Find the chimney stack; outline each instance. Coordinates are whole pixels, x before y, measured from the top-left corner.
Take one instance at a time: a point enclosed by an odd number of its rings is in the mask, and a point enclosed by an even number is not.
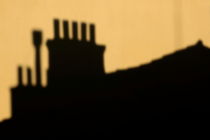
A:
[[[23,85],[23,71],[21,66],[19,66],[18,69],[18,85],[21,86]]]
[[[63,21],[63,29],[64,35],[64,39],[69,39],[69,25],[68,21]]]
[[[95,26],[96,25],[92,24],[90,26],[90,41],[91,43],[95,43]]]
[[[54,39],[59,39],[60,38],[59,31],[60,33],[59,28],[59,20],[55,19],[54,22]]]
[[[73,40],[78,40],[78,23],[77,22],[73,22],[72,24],[73,28]]]
[[[87,40],[87,27],[85,23],[82,23],[81,26],[81,37],[82,39],[80,40],[85,41]]]
[[[42,40],[42,32],[40,31],[33,31],[33,40],[35,48],[35,60],[36,76],[36,82],[37,86],[41,86],[41,78],[42,80],[41,75],[41,49],[40,51]]]
[[[28,86],[32,86],[32,78],[31,69],[29,68],[27,68],[27,82]]]

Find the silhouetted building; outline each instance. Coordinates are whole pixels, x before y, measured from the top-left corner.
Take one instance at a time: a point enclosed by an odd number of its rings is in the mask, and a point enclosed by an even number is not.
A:
[[[41,83],[42,76],[41,69],[41,53],[42,35],[41,31],[33,31],[33,43],[35,47],[35,67],[36,83],[34,86],[32,83],[32,73],[30,68],[27,68],[27,83],[25,86],[23,83],[23,68],[20,66],[18,69],[18,86],[12,89],[12,109],[13,117],[24,116],[34,116],[35,114],[41,117],[43,114],[36,114],[37,112],[41,112],[45,113],[53,108],[59,108],[59,106],[64,106],[68,104],[71,97],[72,92],[72,88],[77,87],[83,88],[86,84],[90,84],[91,80],[105,75],[103,61],[105,46],[97,45],[95,41],[95,28],[94,24],[88,25],[85,23],[81,23],[81,40],[78,39],[78,23],[73,22],[72,27],[72,38],[70,38],[69,33],[69,28],[68,21],[63,21],[63,29],[64,37],[62,38],[60,37],[59,20],[54,20],[54,40],[48,40],[47,44],[49,52],[49,68],[47,77],[48,81],[47,86],[43,87]],[[89,32],[89,41],[87,38],[88,34]]]
[[[49,51],[49,57],[48,86],[42,87],[41,81],[42,77],[41,70],[41,49],[42,35],[40,31],[33,31],[33,41],[35,48],[35,60],[36,84],[32,85],[31,69],[27,67],[27,85],[23,84],[23,72],[22,67],[18,67],[18,86],[12,89],[12,107],[13,119],[5,124],[9,125],[8,129],[11,133],[11,128],[16,127],[13,131],[19,130],[23,137],[26,130],[31,136],[36,134],[39,138],[43,134],[49,136],[48,140],[57,138],[61,140],[60,136],[80,135],[85,136],[84,133],[98,135],[98,131],[101,135],[112,133],[117,136],[122,134],[122,132],[126,132],[129,137],[134,134],[138,135],[143,131],[135,129],[140,126],[145,130],[145,126],[151,128],[152,125],[148,125],[148,121],[142,126],[142,120],[173,120],[189,121],[193,122],[203,120],[207,121],[210,117],[210,97],[209,93],[210,73],[210,49],[204,45],[201,41],[194,45],[165,56],[148,64],[143,65],[138,67],[119,71],[109,74],[104,74],[103,60],[104,46],[96,45],[95,40],[95,33],[94,25],[90,25],[89,30],[90,40],[87,40],[87,24],[81,23],[81,40],[78,39],[78,24],[74,22],[72,25],[72,32],[73,36],[70,38],[68,30],[68,21],[63,21],[63,29],[64,37],[60,38],[59,21],[55,19],[54,24],[54,40],[48,40],[47,44]],[[159,125],[157,125],[155,131],[159,129]]]
[[[20,120],[16,118],[22,118],[31,122],[36,126],[45,126],[51,135],[51,130],[63,132],[64,129],[58,130],[64,126],[59,124],[63,124],[67,127],[72,126],[72,131],[77,127],[79,131],[82,130],[80,126],[85,127],[85,131],[89,132],[101,130],[104,131],[110,127],[105,127],[118,121],[120,125],[127,123],[132,125],[139,121],[147,119],[149,120],[176,119],[187,119],[204,118],[208,120],[210,115],[209,107],[210,107],[209,85],[210,81],[210,49],[204,45],[201,41],[194,45],[165,56],[148,64],[134,68],[124,70],[109,74],[104,74],[103,56],[105,47],[95,43],[95,29],[93,24],[88,27],[83,22],[81,25],[81,40],[78,39],[78,25],[75,21],[72,25],[72,37],[69,36],[69,28],[67,20],[63,22],[63,39],[60,35],[59,20],[54,20],[54,40],[47,40],[47,46],[49,50],[49,68],[47,76],[48,82],[47,86],[43,87],[41,83],[42,76],[41,71],[41,51],[42,35],[40,31],[33,31],[33,41],[35,48],[35,61],[36,85],[32,85],[31,69],[27,68],[27,84],[23,85],[23,72],[22,67],[18,67],[18,86],[12,89],[12,111],[14,120]],[[48,125],[55,121],[57,123],[51,129]],[[89,29],[90,40],[87,39],[87,29]],[[88,130],[91,126],[93,129]],[[27,121],[24,122],[28,126]]]

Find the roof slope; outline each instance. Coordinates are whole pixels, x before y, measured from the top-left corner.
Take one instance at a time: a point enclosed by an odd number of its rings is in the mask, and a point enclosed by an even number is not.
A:
[[[119,79],[119,81],[117,82],[134,83],[140,83],[145,86],[157,85],[158,86],[166,84],[176,84],[178,85],[183,84],[198,83],[196,82],[202,83],[204,84],[209,78],[210,80],[210,49],[203,45],[202,41],[199,41],[198,43],[192,46],[190,46],[182,50],[180,50],[172,54],[167,55],[157,60],[155,60],[148,64],[138,67],[121,71],[119,71],[115,73],[110,74],[110,77],[115,77],[115,79]]]

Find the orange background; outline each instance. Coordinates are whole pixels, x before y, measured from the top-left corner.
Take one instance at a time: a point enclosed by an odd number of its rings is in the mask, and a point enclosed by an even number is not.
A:
[[[1,67],[0,72],[0,120],[11,117],[10,106],[10,88],[16,86],[17,76],[17,66],[22,64],[24,68],[28,66],[34,68],[34,52],[32,42],[32,30],[37,29],[42,29],[44,37],[42,48],[43,67],[42,72],[46,73],[48,59],[47,58],[46,39],[53,37],[53,26],[52,21],[55,17],[64,20],[92,23],[96,24],[96,37],[97,44],[106,44],[105,63],[106,72],[112,72],[118,69],[124,69],[137,66],[141,64],[150,62],[151,60],[159,58],[165,54],[171,53],[188,45],[193,44],[199,39],[202,39],[206,45],[210,45],[210,0],[29,0],[0,0],[0,63]],[[43,76],[43,84],[46,85],[46,78]]]

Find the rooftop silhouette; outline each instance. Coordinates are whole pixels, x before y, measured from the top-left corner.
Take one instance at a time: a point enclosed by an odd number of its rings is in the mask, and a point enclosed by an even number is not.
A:
[[[81,23],[81,40],[78,39],[78,23],[73,21],[72,26],[72,37],[69,36],[69,26],[68,21],[64,20],[63,23],[63,30],[64,36],[62,39],[59,34],[60,30],[59,25],[60,21],[56,19],[54,21],[54,38],[47,40],[47,45],[49,53],[49,67],[47,76],[48,82],[46,87],[43,87],[41,83],[42,76],[41,69],[41,55],[42,37],[42,32],[37,30],[32,32],[33,43],[35,50],[35,66],[36,84],[32,86],[32,79],[31,68],[27,68],[27,84],[23,86],[23,71],[21,66],[18,67],[18,86],[12,89],[12,108],[13,118],[26,115],[35,116],[41,111],[45,112],[59,106],[64,106],[70,104],[68,99],[71,99],[73,95],[77,92],[77,88],[88,88],[90,83],[94,82],[94,79],[99,78],[105,75],[103,60],[105,48],[105,46],[101,45],[97,45],[95,39],[95,25],[93,24],[88,25],[85,23]],[[89,33],[90,39],[87,39],[87,33]],[[65,94],[60,91],[67,90]],[[56,100],[58,101],[56,104]]]
[[[42,31],[33,31],[32,33],[35,52],[35,62],[36,84],[32,86],[32,72],[31,68],[27,68],[27,85],[23,85],[23,69],[20,65],[18,68],[18,86],[11,89],[12,99],[12,110],[13,116],[11,120],[4,123],[0,124],[0,128],[6,128],[11,131],[26,131],[32,135],[36,131],[36,136],[40,136],[44,135],[48,138],[57,138],[61,139],[65,136],[69,137],[69,133],[76,136],[92,135],[97,136],[106,135],[118,135],[125,131],[127,135],[134,134],[136,125],[142,128],[148,127],[148,123],[142,124],[146,120],[178,120],[182,121],[189,120],[197,121],[202,120],[208,120],[210,116],[208,107],[210,107],[209,101],[210,97],[208,91],[210,76],[210,49],[200,41],[194,45],[165,56],[150,63],[137,67],[106,74],[104,70],[104,58],[105,45],[96,45],[95,32],[95,26],[92,24],[81,23],[81,40],[78,39],[78,22],[72,22],[72,38],[69,33],[69,26],[66,20],[63,21],[63,38],[60,37],[60,21],[56,19],[54,22],[54,38],[47,40],[47,45],[49,53],[49,68],[47,76],[48,82],[47,86],[43,87],[41,83],[42,76],[41,69],[41,57]],[[90,39],[87,38],[89,32]],[[15,129],[11,130],[14,125]]]
[[[195,45],[191,46],[190,46],[185,49],[180,50],[172,54],[167,55],[162,57],[162,58],[155,60],[148,64],[138,67],[125,70],[119,71],[113,74],[113,75],[117,75],[120,77],[129,78],[132,80],[140,82],[142,81],[142,85],[149,86],[153,85],[156,86],[160,86],[160,84],[165,85],[171,84],[172,85],[183,85],[183,86],[194,83],[201,84],[208,81],[210,68],[210,60],[209,62],[210,54],[210,49],[207,47],[203,45],[202,41],[198,41]]]

